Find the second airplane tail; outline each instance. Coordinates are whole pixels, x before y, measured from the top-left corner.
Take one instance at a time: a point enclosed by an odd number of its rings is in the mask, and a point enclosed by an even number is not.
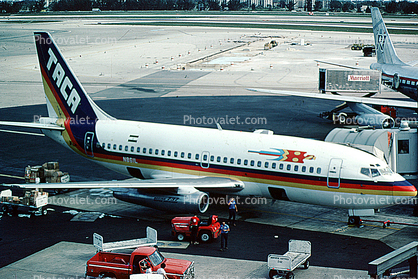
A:
[[[377,62],[383,64],[397,64],[404,65],[405,63],[401,61],[397,55],[391,40],[385,24],[378,7],[373,7],[371,10],[374,37],[376,53],[377,58]]]

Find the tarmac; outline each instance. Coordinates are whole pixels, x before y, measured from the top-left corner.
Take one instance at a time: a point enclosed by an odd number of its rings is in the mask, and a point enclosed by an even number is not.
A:
[[[263,126],[277,133],[322,139],[334,126],[316,116],[323,110],[331,110],[339,102],[312,100],[308,102],[295,97],[255,94],[245,89],[255,87],[310,92],[317,92],[318,66],[317,59],[367,68],[376,57],[363,57],[361,52],[351,51],[348,46],[355,42],[372,43],[373,34],[290,30],[248,29],[230,28],[109,25],[104,23],[125,21],[120,18],[108,18],[80,17],[57,20],[51,17],[36,23],[16,22],[16,18],[1,17],[0,24],[2,28],[0,82],[0,120],[30,121],[38,114],[46,115],[45,101],[33,39],[33,30],[49,31],[90,96],[106,111],[117,118],[177,124],[196,125],[184,122],[184,115],[217,117],[221,116],[264,117],[269,121]],[[312,266],[307,270],[296,270],[296,278],[367,278],[367,263],[416,239],[418,227],[397,224],[385,229],[376,222],[366,222],[363,228],[346,226],[347,213],[343,210],[278,201],[274,204],[247,204],[240,207],[238,226],[234,233],[229,254],[219,252],[215,243],[200,247],[172,248],[161,245],[164,256],[195,260],[197,278],[268,278],[266,262],[268,253],[284,253],[287,249],[287,241],[293,238],[310,240],[313,244]],[[51,211],[47,216],[32,219],[4,216],[0,217],[0,250],[9,252],[0,254],[0,278],[81,278],[84,274],[86,261],[95,254],[90,239],[93,232],[100,231],[113,241],[136,236],[146,225],[157,226],[162,242],[170,241],[169,224],[172,215],[119,201],[115,204],[104,203],[82,204],[79,198],[104,199],[111,198],[110,190],[81,190],[50,197]],[[0,138],[0,150],[1,183],[20,181],[24,166],[40,164],[46,161],[59,161],[62,169],[69,172],[73,181],[115,179],[126,178],[80,158],[44,137],[29,137],[4,132]],[[418,49],[415,36],[407,35],[391,35],[398,54],[404,61],[418,60]],[[412,215],[412,206],[406,205],[382,210],[375,220],[389,220],[418,225],[418,219]],[[207,214],[217,214],[222,220],[227,218],[224,207],[214,205]],[[223,129],[254,130],[260,125],[225,125]],[[384,88],[380,96],[404,99],[400,94]],[[91,213],[72,221],[69,210]],[[275,39],[280,45],[269,50],[264,50],[264,44]]]

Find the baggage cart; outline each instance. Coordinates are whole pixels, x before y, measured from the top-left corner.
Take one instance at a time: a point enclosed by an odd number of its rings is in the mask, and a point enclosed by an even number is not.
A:
[[[272,254],[268,255],[269,278],[274,279],[284,278],[288,279],[292,279],[295,277],[293,271],[297,268],[302,265],[304,269],[309,268],[309,259],[311,255],[311,244],[309,241],[297,240],[289,240],[288,247],[289,245],[289,250],[283,255]]]
[[[31,217],[35,215],[46,215],[48,211],[44,208],[48,203],[48,193],[46,192],[35,190],[29,190],[25,192],[23,197],[15,196],[12,195],[12,191],[9,189],[0,192],[0,208],[3,213],[11,213],[15,216],[19,210],[20,211],[31,214]]]
[[[93,244],[97,249],[97,251],[110,251],[126,249],[135,248],[143,246],[157,246],[157,231],[151,227],[146,227],[146,233],[148,235],[144,238],[135,239],[112,242],[105,243],[102,236],[100,234],[96,233],[93,234]]]

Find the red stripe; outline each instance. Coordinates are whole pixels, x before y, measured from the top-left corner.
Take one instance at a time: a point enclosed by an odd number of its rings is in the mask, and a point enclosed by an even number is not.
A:
[[[43,67],[41,65],[41,72],[44,79],[47,83],[50,90],[54,96],[64,114],[65,114],[66,118],[64,124],[70,138],[75,147],[81,152],[84,153],[84,149],[78,144],[71,130],[70,122],[71,118],[63,103],[62,102],[60,97],[56,91],[54,86],[53,85],[51,80],[50,80],[48,75]]]
[[[211,168],[207,169],[201,168],[200,163],[192,166],[178,163],[142,159],[126,156],[127,157],[134,158],[138,164],[143,164],[152,166],[169,167],[181,170],[186,170],[191,171],[202,172],[210,174],[217,174],[228,175],[252,179],[272,180],[277,182],[294,183],[304,185],[312,185],[322,187],[328,190],[327,181],[314,181],[309,179],[286,177],[285,176],[271,175],[263,173],[257,173],[235,170],[228,170]],[[373,185],[367,184],[366,186],[362,186],[362,184],[346,183],[340,183],[340,189],[362,190],[404,192],[416,192],[415,186],[401,186]],[[96,157],[111,160],[123,162],[123,156],[96,154]]]

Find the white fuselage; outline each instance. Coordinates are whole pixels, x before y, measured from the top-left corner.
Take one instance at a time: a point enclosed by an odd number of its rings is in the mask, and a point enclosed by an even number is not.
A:
[[[282,190],[290,200],[300,202],[347,208],[379,208],[395,203],[395,199],[404,197],[405,188],[393,193],[398,184],[402,185],[406,180],[399,175],[382,170],[387,168],[386,163],[366,152],[345,146],[321,141],[285,136],[162,124],[119,120],[99,120],[96,124],[95,136],[99,142],[86,156],[113,170],[130,175],[129,168],[140,169],[143,178],[177,178],[211,176],[232,178],[243,182],[246,187],[237,194],[247,196],[262,196],[275,198],[276,189]],[[372,169],[378,172],[375,176],[362,174],[362,169]],[[370,200],[381,198],[377,203]],[[364,199],[360,203],[358,199]]]

